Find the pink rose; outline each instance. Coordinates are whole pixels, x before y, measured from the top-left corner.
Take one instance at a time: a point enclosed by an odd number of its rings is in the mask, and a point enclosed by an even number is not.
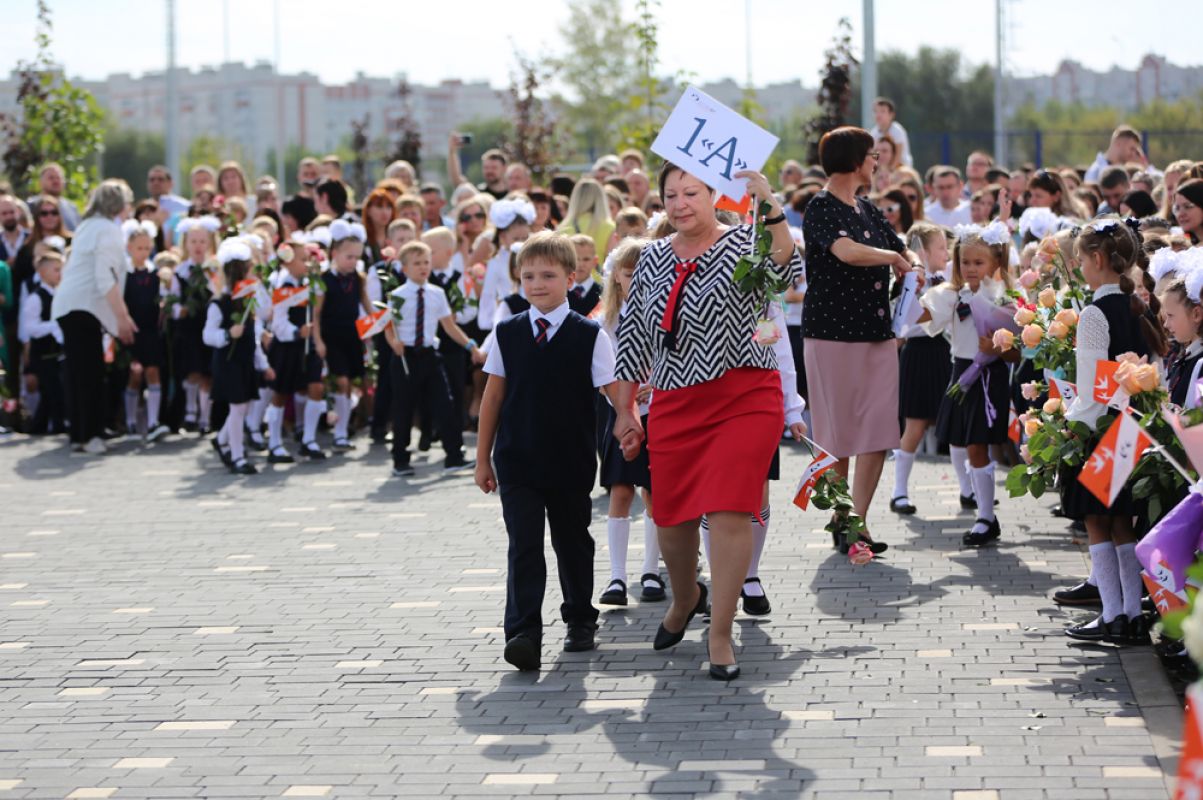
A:
[[[1021,394],[1024,400],[1035,401],[1039,396],[1040,392],[1036,382],[1023,383],[1021,387]]]
[[[1030,324],[1035,320],[1036,315],[1034,310],[1027,308],[1021,308],[1014,314],[1014,321],[1021,326],[1025,326]]]
[[[1030,464],[1032,461],[1030,452],[1027,444],[1025,443],[1020,446],[1020,453],[1021,457],[1025,463]]]
[[[383,260],[388,261],[393,261],[396,257],[396,249],[391,246],[386,246],[381,253]]]
[[[1034,270],[1027,270],[1019,278],[1019,284],[1025,289],[1031,289],[1037,285],[1039,281],[1039,274]]]
[[[870,563],[873,559],[873,554],[869,546],[863,542],[858,541],[852,545],[849,550],[849,561],[854,565],[858,566]]]
[[[994,332],[992,339],[993,345],[1001,351],[1005,352],[1013,348],[1015,336],[1013,332],[1005,329],[999,329]]]

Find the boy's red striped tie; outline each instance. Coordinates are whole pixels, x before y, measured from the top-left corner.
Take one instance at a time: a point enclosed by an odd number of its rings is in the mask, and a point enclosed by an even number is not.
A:
[[[545,345],[548,339],[547,334],[548,329],[551,327],[551,322],[545,318],[537,318],[535,321],[536,326],[540,329],[535,338],[535,343],[541,347]]]

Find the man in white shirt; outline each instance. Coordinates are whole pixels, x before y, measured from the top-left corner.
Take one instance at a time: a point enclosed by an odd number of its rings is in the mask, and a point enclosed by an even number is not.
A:
[[[165,212],[165,217],[186,212],[190,204],[188,200],[172,193],[173,187],[173,178],[167,167],[163,165],[157,165],[150,168],[147,178],[147,188],[149,197],[157,202],[161,212]]]
[[[1121,125],[1113,131],[1107,152],[1098,152],[1095,160],[1085,172],[1084,182],[1098,182],[1106,168],[1113,165],[1122,166],[1131,163],[1139,163],[1151,175],[1160,175],[1160,171],[1150,165],[1142,147],[1141,135],[1129,125]]]
[[[908,166],[913,166],[913,159],[906,130],[896,120],[896,111],[893,101],[884,97],[878,97],[874,103],[875,126],[869,131],[876,141],[888,134],[895,141],[901,162]]]
[[[925,207],[925,214],[930,222],[951,228],[959,224],[968,224],[972,223],[971,202],[962,198],[963,184],[959,170],[951,166],[936,167],[932,178],[936,200]]]

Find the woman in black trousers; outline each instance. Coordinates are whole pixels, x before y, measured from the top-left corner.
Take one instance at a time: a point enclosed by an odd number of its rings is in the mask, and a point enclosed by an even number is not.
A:
[[[120,226],[132,203],[132,192],[123,180],[105,180],[94,190],[72,243],[72,247],[52,305],[52,313],[63,331],[66,368],[66,390],[72,450],[102,455],[107,448],[101,436],[104,405],[104,356],[101,333],[106,329],[124,343],[131,344],[136,327],[124,303],[123,295],[126,272],[125,248]]]

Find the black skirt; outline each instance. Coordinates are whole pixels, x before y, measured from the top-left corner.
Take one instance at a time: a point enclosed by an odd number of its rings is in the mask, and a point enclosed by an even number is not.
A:
[[[145,367],[163,367],[166,363],[166,351],[162,331],[156,326],[145,328],[139,323],[139,329],[135,334],[133,343],[130,349],[132,359]]]
[[[253,329],[248,329],[247,335],[233,344],[234,350],[233,355],[229,357],[229,346],[213,350],[211,371],[212,377],[212,397],[214,401],[232,404],[246,403],[258,399],[259,393],[260,376],[255,367],[254,354]]]
[[[981,376],[970,385],[961,398],[943,397],[937,417],[937,437],[952,446],[964,447],[970,445],[1002,444],[1007,441],[1007,431],[1009,420],[1009,369],[1003,361],[996,360],[981,370]],[[969,359],[958,359],[954,361],[950,387],[973,362]],[[988,381],[988,396],[996,415],[992,424],[988,421],[986,406],[987,393],[983,386],[983,377]]]
[[[210,375],[213,361],[213,349],[203,343],[203,319],[188,318],[172,321],[171,327],[176,356],[175,361],[175,374],[181,378],[193,374]]]
[[[306,357],[304,341],[283,342],[273,341],[268,352],[269,363],[276,375],[271,387],[277,394],[286,395],[306,391],[310,383],[321,383],[322,362],[312,344]]]
[[[1082,468],[1064,468],[1058,475],[1059,492],[1064,516],[1073,520],[1082,520],[1089,515],[1128,517],[1134,516],[1136,512],[1136,504],[1128,487],[1123,488],[1110,508],[1106,506],[1092,493],[1077,480]]]
[[[609,489],[616,485],[626,485],[635,486],[650,490],[651,486],[646,436],[638,455],[633,461],[627,461],[623,455],[619,441],[611,434],[616,420],[616,415],[613,408],[606,403],[608,411],[604,427],[598,430],[598,449],[601,454],[600,483],[604,488]],[[645,414],[640,421],[647,432],[647,418]]]
[[[365,374],[364,356],[365,352],[364,344],[352,327],[349,333],[345,331],[337,331],[323,332],[323,340],[326,346],[326,363],[329,374],[353,379],[361,377]]]
[[[948,387],[952,370],[952,363],[949,342],[942,336],[918,336],[907,339],[900,352],[899,375],[899,415],[903,419],[933,420],[937,418]]]

